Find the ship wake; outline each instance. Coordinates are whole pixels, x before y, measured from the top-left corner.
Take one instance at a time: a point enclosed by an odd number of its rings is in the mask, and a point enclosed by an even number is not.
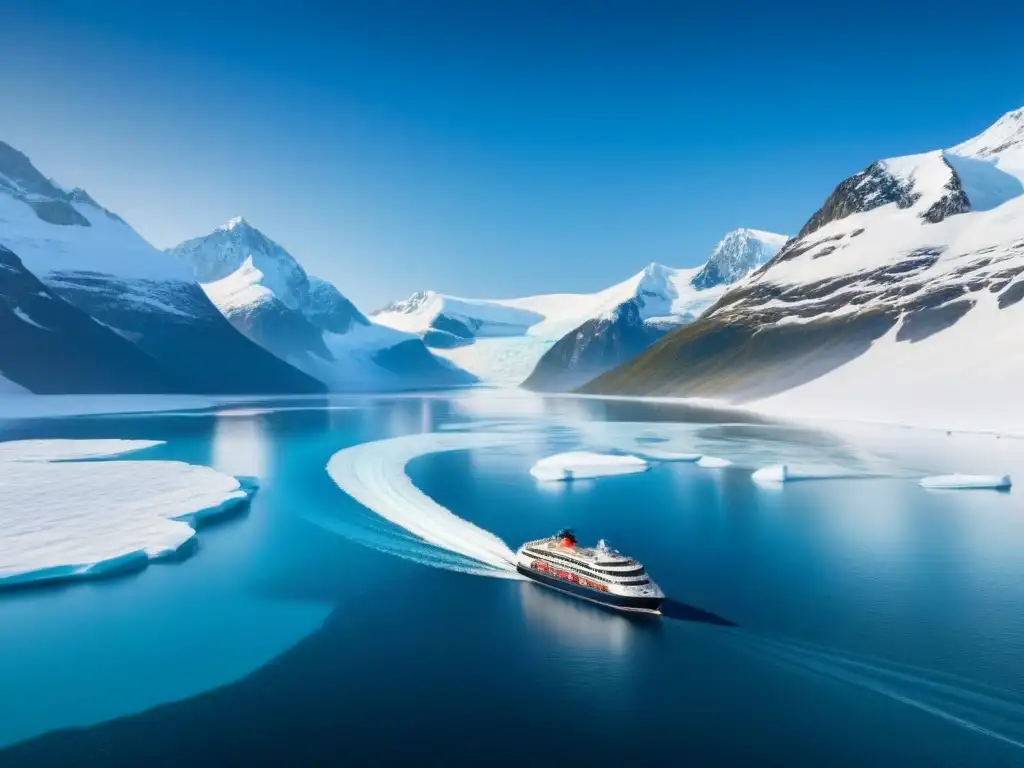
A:
[[[340,488],[379,518],[362,520],[345,519],[319,513],[310,519],[321,527],[390,554],[427,565],[478,575],[514,579],[520,578],[515,568],[515,554],[499,537],[458,516],[432,499],[416,487],[406,472],[406,464],[420,456],[446,451],[496,448],[521,444],[524,437],[520,434],[491,432],[477,433],[450,432],[417,434],[366,443],[341,450],[332,456],[327,465],[327,472]]]
[[[840,652],[820,645],[768,637],[755,633],[734,630],[722,636],[740,641],[744,650],[799,672],[853,685],[946,721],[953,725],[1014,747],[1024,749],[1024,695],[964,677],[926,668],[863,655]]]

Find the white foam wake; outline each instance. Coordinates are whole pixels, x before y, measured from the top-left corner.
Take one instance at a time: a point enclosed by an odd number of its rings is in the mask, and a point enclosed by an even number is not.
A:
[[[418,434],[366,443],[341,450],[332,456],[327,465],[328,474],[341,489],[370,510],[425,542],[481,564],[481,569],[459,567],[450,557],[431,557],[431,564],[504,578],[519,578],[515,568],[515,554],[499,537],[459,517],[417,489],[404,470],[407,463],[417,457],[438,452],[519,445],[523,442],[522,434],[489,432],[483,433],[448,432]],[[395,547],[385,547],[396,555]]]

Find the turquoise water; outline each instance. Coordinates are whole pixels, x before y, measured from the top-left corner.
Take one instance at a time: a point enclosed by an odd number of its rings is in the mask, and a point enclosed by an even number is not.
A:
[[[240,764],[271,760],[296,762],[502,764],[521,759],[524,750],[559,749],[561,764],[618,765],[704,760],[766,764],[1022,764],[1024,750],[1024,507],[1017,492],[925,492],[913,480],[924,473],[949,471],[1024,472],[1019,440],[864,428],[853,434],[768,423],[736,423],[736,416],[667,406],[530,397],[478,391],[459,395],[278,403],[204,414],[110,416],[8,424],[0,437],[116,437],[168,441],[133,458],[174,458],[261,478],[262,487],[245,516],[200,531],[198,552],[182,563],[155,565],[128,578],[0,594],[0,764]],[[586,542],[602,537],[643,562],[673,601],[668,619],[633,620],[517,580],[473,575],[473,559],[424,543],[346,496],[324,469],[340,449],[372,442],[363,454],[382,468],[394,463],[394,436],[434,433],[453,443],[489,434],[505,436],[498,446],[431,452],[428,446],[405,468],[415,487],[453,513],[514,547],[568,525]],[[563,449],[635,447],[640,442],[731,458],[734,466],[711,470],[684,463],[656,463],[648,473],[557,485],[540,485],[527,473],[533,461]],[[857,472],[861,477],[758,486],[750,470],[782,459]],[[477,533],[446,528],[450,542],[472,549]]]

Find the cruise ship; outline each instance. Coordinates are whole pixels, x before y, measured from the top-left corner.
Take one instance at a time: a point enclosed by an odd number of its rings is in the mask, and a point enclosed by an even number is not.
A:
[[[553,537],[527,542],[520,547],[517,553],[517,570],[523,576],[565,593],[620,610],[658,614],[665,595],[646,572],[642,564],[611,549],[602,540],[593,548],[579,546],[571,530],[562,530]]]

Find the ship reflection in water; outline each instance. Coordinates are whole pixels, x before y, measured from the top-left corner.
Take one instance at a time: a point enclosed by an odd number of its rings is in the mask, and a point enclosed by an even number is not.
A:
[[[560,594],[528,581],[518,583],[520,599],[526,619],[541,631],[562,643],[581,649],[603,649],[618,653],[624,652],[629,640],[629,633],[638,629],[657,627],[662,620],[669,620],[700,623],[724,627],[737,627],[736,623],[724,617],[680,601],[666,597],[662,604],[660,617],[637,613],[625,613]]]
[[[630,633],[638,624],[625,615],[603,607],[585,602],[575,598],[559,594],[540,585],[524,580],[518,584],[521,603],[525,617],[536,629],[561,643],[582,650],[603,650],[618,654],[624,653],[627,647]]]

